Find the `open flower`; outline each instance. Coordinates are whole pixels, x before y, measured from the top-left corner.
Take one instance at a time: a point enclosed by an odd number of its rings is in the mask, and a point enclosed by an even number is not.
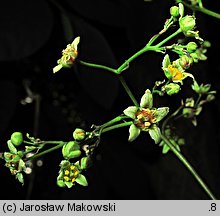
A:
[[[61,187],[66,187],[70,188],[77,183],[83,186],[87,186],[88,184],[86,179],[84,175],[81,174],[82,168],[79,163],[79,161],[75,163],[71,163],[71,162],[67,160],[63,160],[62,162],[61,160],[60,166],[61,168],[59,172],[59,176],[57,178],[57,185]]]
[[[78,51],[77,48],[80,41],[80,37],[76,37],[71,44],[68,44],[66,48],[62,52],[62,57],[57,61],[58,65],[53,68],[53,73],[55,73],[59,71],[62,67],[67,68],[73,67],[72,66],[73,64],[78,55]]]
[[[134,120],[134,123],[130,126],[129,131],[129,139],[128,139],[130,142],[136,139],[139,135],[141,131],[145,131],[148,132],[151,137],[155,142],[156,144],[160,142],[161,137],[161,133],[159,128],[156,124],[163,119],[167,114],[169,110],[169,107],[153,108],[153,96],[150,90],[148,88],[145,93],[142,97],[140,103],[140,107],[131,106],[124,110],[124,114]]]
[[[190,77],[194,79],[193,75],[189,73],[185,72],[185,68],[188,68],[192,62],[190,58],[188,60],[185,55],[175,61],[171,63],[168,53],[166,56],[165,54],[162,64],[162,68],[166,77],[170,80],[171,80],[176,83],[179,82],[182,84],[182,82],[186,77]],[[184,66],[183,64],[184,62]]]

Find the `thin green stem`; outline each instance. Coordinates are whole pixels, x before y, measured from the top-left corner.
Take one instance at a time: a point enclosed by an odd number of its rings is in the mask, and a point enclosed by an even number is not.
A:
[[[137,101],[131,91],[123,77],[120,75],[118,75],[118,77],[125,90],[132,101],[136,107],[139,107],[139,105]]]
[[[138,57],[144,53],[148,51],[156,51],[156,49],[152,46],[146,46],[140,50],[133,55],[128,59],[120,66],[119,66],[117,70],[118,74],[122,73],[127,67],[128,69],[128,67],[130,63],[131,62]]]
[[[216,198],[208,187],[204,182],[202,179],[191,165],[187,160],[173,145],[162,133],[161,137],[164,142],[166,142],[166,143],[175,155],[183,164],[189,171],[200,185],[207,194],[212,200],[216,200]]]
[[[169,36],[153,47],[157,48],[161,47],[161,46],[176,36],[183,31],[179,28],[179,29]]]
[[[101,69],[106,70],[112,72],[116,74],[118,74],[117,70],[110,67],[104,66],[104,65],[89,63],[81,60],[77,60],[77,62],[81,63],[80,64],[88,67]]]
[[[130,122],[126,122],[114,125],[103,129],[102,133],[103,133],[119,128],[129,126],[134,123],[132,122],[134,121],[128,121]]]
[[[44,155],[49,153],[62,147],[66,142],[60,141],[59,140],[59,144],[55,146],[44,151],[30,157],[25,160],[27,161],[32,160]]]
[[[119,115],[121,116],[118,116],[111,120],[107,122],[100,126],[100,128],[102,128],[103,129],[116,123],[127,118],[130,118],[127,116]]]
[[[38,145],[51,144],[56,145],[61,144],[59,143],[63,141],[45,141],[35,142],[25,141],[24,139],[23,143],[37,146]]]

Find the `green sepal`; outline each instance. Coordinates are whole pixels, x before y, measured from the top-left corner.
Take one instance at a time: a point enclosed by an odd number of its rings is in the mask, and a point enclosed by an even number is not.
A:
[[[76,179],[76,182],[81,185],[84,186],[88,186],[88,183],[85,176],[81,174],[80,173]]]
[[[71,152],[67,155],[69,156],[66,156],[67,159],[71,159],[79,157],[81,155],[81,151],[80,150],[76,150]]]
[[[90,159],[87,157],[83,157],[82,159],[81,157],[80,164],[80,168],[83,169],[87,169],[89,165]]]
[[[69,188],[71,188],[74,184],[71,182],[66,182],[65,180],[65,185]]]
[[[7,143],[9,149],[12,154],[17,154],[17,150],[15,146],[12,144],[11,140],[8,140]]]
[[[140,107],[143,108],[152,108],[153,104],[153,96],[150,90],[148,88],[145,92],[145,93],[142,97],[140,103]]]
[[[167,53],[164,57],[164,58],[162,62],[162,68],[163,70],[167,68],[169,68],[167,67],[171,64],[170,59],[168,54]]]
[[[125,115],[133,119],[137,118],[136,117],[136,113],[138,110],[138,108],[134,106],[129,106],[131,107],[126,108],[123,112]]]
[[[53,68],[53,73],[55,73],[62,69],[63,66],[60,64],[59,64]]]
[[[70,162],[67,160],[62,160],[60,164],[60,167],[63,169],[68,168],[66,167],[70,166]]]
[[[131,142],[135,140],[139,135],[140,133],[140,129],[138,128],[133,124],[131,126],[130,124],[129,131],[129,136],[128,141]]]
[[[164,154],[168,153],[168,152],[170,149],[170,147],[166,144],[163,145],[162,153]]]
[[[184,5],[181,3],[179,3],[179,8],[180,20],[184,15]]]
[[[25,171],[26,169],[25,163],[21,158],[18,165],[18,171],[23,171],[21,170]]]
[[[159,126],[158,128],[157,125],[154,124],[153,126],[148,129],[149,134],[151,138],[155,141],[155,144],[158,144],[159,143],[161,139],[161,134]]]
[[[57,180],[57,184],[58,186],[63,188],[64,187],[66,186],[65,182],[62,180]]]
[[[155,113],[154,116],[156,119],[155,123],[156,122],[159,122],[160,121],[167,115],[169,111],[169,107],[159,107],[161,108],[157,108]]]
[[[24,181],[23,174],[19,172],[19,173],[16,174],[16,179],[23,185],[24,185]]]

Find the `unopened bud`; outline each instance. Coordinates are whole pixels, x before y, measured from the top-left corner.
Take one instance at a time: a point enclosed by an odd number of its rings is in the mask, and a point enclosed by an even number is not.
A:
[[[169,84],[165,86],[165,90],[168,95],[172,95],[178,93],[180,90],[180,86],[177,84],[173,83],[169,83]]]
[[[196,17],[187,15],[185,16],[184,17],[180,19],[179,24],[181,29],[183,33],[187,33],[187,31],[189,31],[193,30],[196,24],[195,19],[195,18]]]
[[[86,136],[86,132],[82,129],[78,128],[77,127],[73,133],[73,138],[78,141],[80,141],[84,140]]]
[[[180,57],[182,58],[179,59],[179,63],[182,68],[184,69],[188,69],[193,62],[193,59],[192,58],[187,56],[188,55],[184,55]]]
[[[173,6],[170,8],[170,12],[171,16],[176,17],[177,17],[181,14],[179,12],[179,7],[175,6]]]
[[[14,146],[18,146],[22,144],[23,140],[23,136],[21,132],[14,132],[11,136],[11,141]]]
[[[186,47],[188,52],[190,52],[190,53],[195,51],[197,48],[198,47],[196,43],[194,42],[189,42]]]

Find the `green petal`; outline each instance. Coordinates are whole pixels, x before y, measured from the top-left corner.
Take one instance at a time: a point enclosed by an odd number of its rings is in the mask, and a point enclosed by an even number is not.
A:
[[[76,179],[76,182],[81,185],[84,186],[88,186],[88,183],[85,176],[81,174],[80,173]]]
[[[171,64],[170,59],[168,54],[167,53],[164,57],[162,64],[162,66],[163,70],[169,66]]]
[[[53,68],[53,73],[55,73],[62,69],[63,66],[60,64],[59,64]]]
[[[123,112],[125,115],[133,119],[137,118],[136,117],[136,113],[138,110],[138,108],[134,106],[129,106],[131,107],[126,108]]]
[[[70,164],[71,163],[67,160],[62,160],[60,164],[61,169],[62,168],[65,168],[69,166]]]
[[[169,111],[169,107],[163,107],[156,109],[156,111],[154,115],[155,119],[156,117],[156,122],[158,122],[162,120],[168,113]]]
[[[77,150],[70,152],[66,158],[71,159],[79,157],[81,155],[81,151],[80,150]]]
[[[71,188],[74,184],[71,182],[65,182],[65,185],[69,188]]]
[[[158,144],[159,143],[161,139],[161,134],[159,126],[158,128],[155,124],[150,128],[148,130],[149,134],[151,137],[155,142],[155,144]]]
[[[168,152],[170,149],[170,147],[166,144],[164,144],[163,147],[162,153],[164,154],[168,153]]]
[[[17,178],[19,182],[23,185],[24,185],[24,181],[23,174],[21,173],[17,173],[16,176],[16,180]]]
[[[164,69],[163,70],[165,75],[169,80],[172,79],[172,75],[168,69],[166,68]]]
[[[153,104],[153,97],[151,92],[148,88],[145,92],[146,93],[142,96],[140,104],[140,107],[145,108],[152,108]]]
[[[138,128],[133,124],[132,124],[129,129],[129,136],[128,141],[131,142],[133,141],[138,137],[140,133],[140,129]]]
[[[66,185],[63,180],[57,180],[57,185],[60,187],[65,187]]]
[[[88,157],[83,157],[82,159],[81,157],[80,163],[80,167],[81,169],[85,169],[88,168],[89,164],[90,161]]]
[[[25,162],[21,159],[20,159],[18,167],[18,171],[23,171],[21,170],[25,171],[26,169]]]
[[[79,36],[75,38],[71,45],[75,50],[77,50],[79,42],[80,42],[80,37]]]
[[[7,143],[9,149],[12,154],[17,154],[17,150],[10,140],[8,140]]]
[[[179,8],[180,18],[183,17],[184,13],[184,5],[181,3],[179,3]]]

